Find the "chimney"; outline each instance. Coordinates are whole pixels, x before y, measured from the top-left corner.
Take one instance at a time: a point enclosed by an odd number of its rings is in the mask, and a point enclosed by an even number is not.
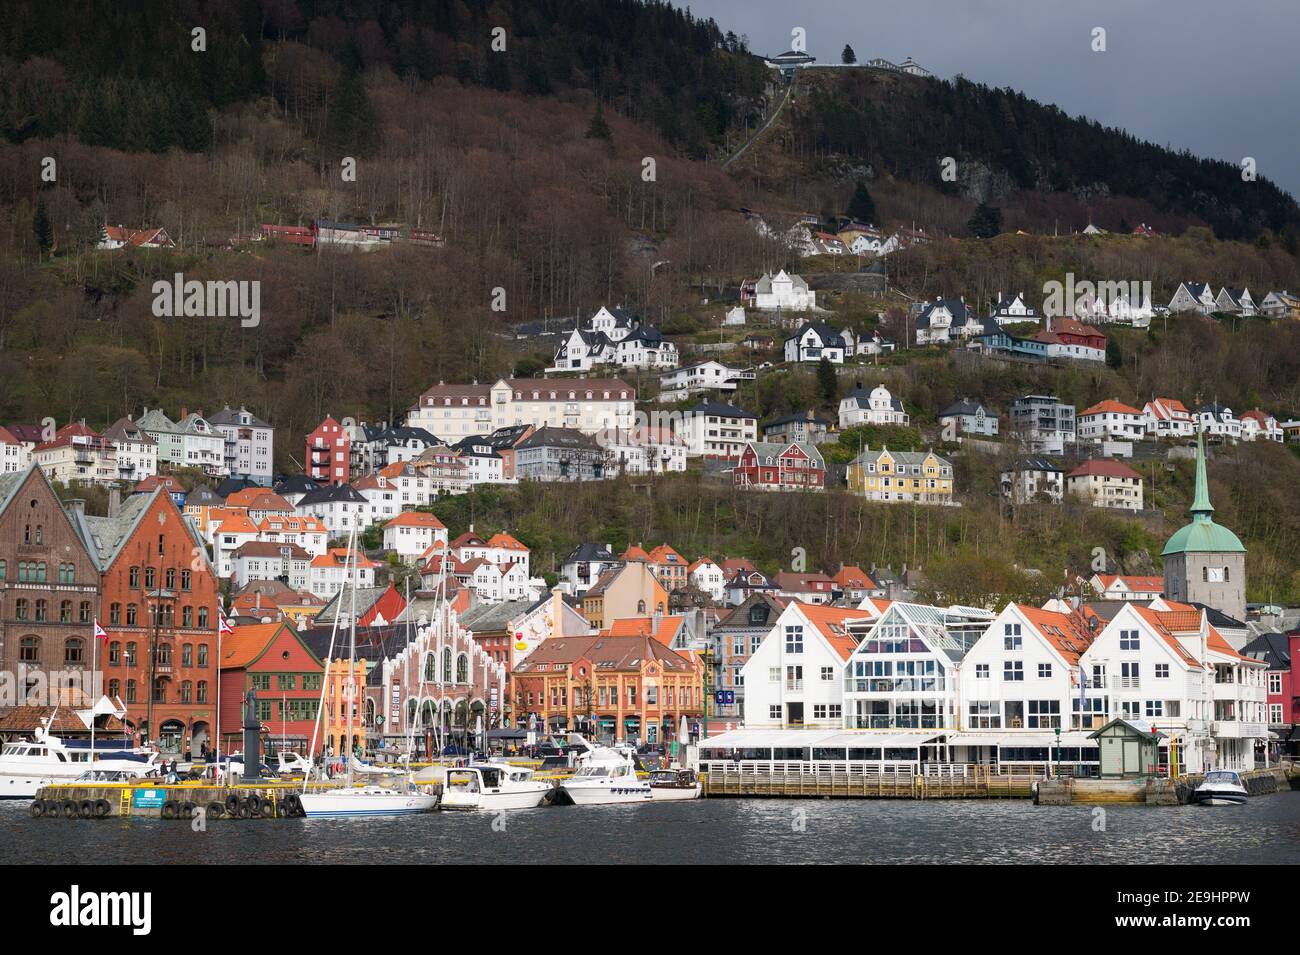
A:
[[[182,420],[187,417],[188,411],[187,406],[182,406],[180,409],[180,417]]]
[[[109,492],[108,503],[108,517],[116,517],[120,509],[120,488],[112,487]]]
[[[68,499],[64,501],[64,508],[70,513],[74,513],[84,515],[85,511],[85,499]]]

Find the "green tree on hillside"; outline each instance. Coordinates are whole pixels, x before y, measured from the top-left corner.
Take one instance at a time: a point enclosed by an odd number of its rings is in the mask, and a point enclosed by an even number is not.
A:
[[[843,64],[852,64],[856,63],[856,55],[851,45],[846,44],[843,49],[841,59]]]
[[[829,360],[823,356],[819,361],[817,373],[819,391],[824,403],[828,405],[834,402],[838,396],[838,378],[835,368]]]
[[[587,138],[603,139],[607,141],[612,141],[612,131],[603,117],[603,108],[599,96],[597,96],[594,111],[586,133]]]
[[[863,180],[857,180],[855,190],[846,210],[846,215],[856,221],[873,224],[876,212],[874,202]]]
[[[363,78],[358,69],[347,69],[331,100],[321,141],[325,147],[339,154],[363,154],[370,151],[377,137],[377,120],[366,92]]]
[[[980,203],[975,210],[967,224],[967,229],[971,236],[977,238],[992,238],[1000,234],[1002,230],[1002,220],[1000,208],[990,206],[985,203]]]

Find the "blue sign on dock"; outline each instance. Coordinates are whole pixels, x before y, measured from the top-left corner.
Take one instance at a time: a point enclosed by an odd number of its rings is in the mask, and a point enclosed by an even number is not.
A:
[[[161,808],[165,801],[166,794],[164,790],[160,789],[143,789],[134,791],[133,798],[133,803],[136,807],[143,808]]]

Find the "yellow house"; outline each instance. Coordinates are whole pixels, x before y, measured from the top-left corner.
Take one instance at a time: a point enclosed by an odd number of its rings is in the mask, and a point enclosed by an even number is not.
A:
[[[947,505],[955,504],[953,467],[950,461],[931,452],[889,451],[886,447],[873,453],[868,447],[848,465],[847,476],[850,491],[863,495],[867,500]]]
[[[584,594],[582,612],[589,625],[597,629],[609,629],[617,619],[668,613],[669,594],[652,571],[650,565],[641,560],[631,560],[606,570]]]
[[[327,752],[340,756],[359,745],[363,746],[367,735],[367,726],[374,726],[374,703],[366,697],[367,662],[359,658],[351,668],[347,658],[330,659],[327,666],[324,717],[322,721],[323,746]],[[352,747],[348,746],[349,699],[352,700]],[[349,686],[349,670],[356,684]]]

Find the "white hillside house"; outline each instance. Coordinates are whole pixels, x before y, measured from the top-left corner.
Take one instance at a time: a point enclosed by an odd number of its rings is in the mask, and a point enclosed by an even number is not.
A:
[[[787,274],[783,269],[774,275],[766,273],[755,283],[752,306],[761,310],[787,309],[792,310],[811,310],[815,308],[815,292],[810,289],[806,281],[798,275]]]
[[[893,397],[886,387],[882,384],[868,392],[860,382],[839,404],[839,427],[843,429],[864,424],[908,425],[910,418],[904,410],[901,401]]]

